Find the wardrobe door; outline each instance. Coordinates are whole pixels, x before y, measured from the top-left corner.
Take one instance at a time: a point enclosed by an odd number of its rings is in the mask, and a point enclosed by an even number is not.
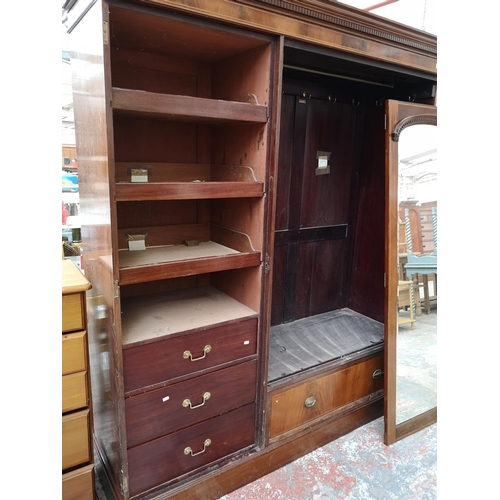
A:
[[[437,236],[437,107],[388,100],[386,104],[387,125],[386,132],[386,271],[385,348],[385,443],[389,445],[437,421]],[[429,251],[425,251],[425,246],[413,239],[408,209],[399,210],[410,202],[426,210],[430,207],[430,217],[434,242]],[[429,222],[423,219],[417,222],[425,226]],[[431,293],[434,299],[432,303],[428,300]]]

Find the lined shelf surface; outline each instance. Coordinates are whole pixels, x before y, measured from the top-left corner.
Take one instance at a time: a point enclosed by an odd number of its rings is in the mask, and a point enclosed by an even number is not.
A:
[[[160,294],[122,299],[122,345],[128,345],[176,333],[213,326],[219,324],[245,318],[256,317],[257,313],[251,309],[213,287],[208,286],[197,288],[172,291]]]
[[[270,335],[269,380],[271,382],[321,364],[360,351],[384,342],[384,324],[346,308],[271,327]]]
[[[250,123],[266,123],[268,116],[267,106],[242,102],[218,100],[180,95],[163,94],[139,90],[116,88],[115,86],[112,90],[112,104],[114,112],[143,115],[180,121],[192,121],[202,123],[229,123],[233,122]]]

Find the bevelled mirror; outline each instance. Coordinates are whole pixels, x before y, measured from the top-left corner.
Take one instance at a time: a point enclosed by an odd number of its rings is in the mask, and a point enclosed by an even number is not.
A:
[[[438,250],[437,131],[437,109],[431,106],[393,101],[386,101],[387,122],[386,135],[386,254],[385,271],[386,275],[385,320],[385,443],[389,445],[437,421],[437,254]]]

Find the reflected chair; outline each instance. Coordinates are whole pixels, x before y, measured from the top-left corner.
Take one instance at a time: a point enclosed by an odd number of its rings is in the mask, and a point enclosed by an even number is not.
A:
[[[407,262],[404,266],[407,280],[415,282],[419,291],[418,274],[424,277],[422,284],[424,288],[424,302],[427,315],[430,313],[430,306],[429,285],[428,275],[435,275],[434,283],[435,287],[434,293],[437,298],[437,209],[432,207],[432,222],[434,242],[434,248],[432,254],[415,255],[412,250],[412,241],[409,216],[407,208],[405,211],[405,226],[408,250],[407,257]],[[415,309],[415,301],[413,301],[413,306]],[[412,287],[411,292],[414,293]]]

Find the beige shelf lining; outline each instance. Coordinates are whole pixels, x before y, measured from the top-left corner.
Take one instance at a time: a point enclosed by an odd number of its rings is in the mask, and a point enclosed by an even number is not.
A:
[[[249,317],[256,316],[256,312],[213,287],[212,286],[181,290],[160,294],[124,299],[122,303],[122,344],[126,345],[153,339],[184,331],[217,325],[217,324]]]

